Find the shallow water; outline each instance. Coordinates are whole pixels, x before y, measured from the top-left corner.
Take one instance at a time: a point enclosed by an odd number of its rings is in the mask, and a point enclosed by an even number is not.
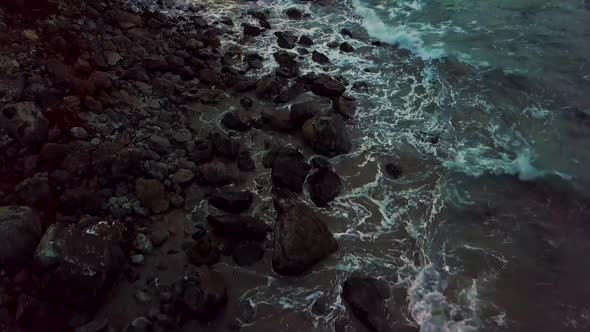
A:
[[[256,306],[256,319],[248,328],[255,332],[287,325],[294,330],[332,331],[337,318],[347,313],[339,297],[339,285],[353,271],[359,269],[389,281],[395,297],[389,303],[393,319],[417,323],[423,331],[586,331],[590,329],[590,268],[586,257],[590,247],[590,232],[588,206],[590,178],[586,170],[590,162],[590,151],[586,146],[590,131],[590,11],[583,0],[363,0],[337,1],[331,6],[305,5],[295,1],[268,0],[255,2],[210,1],[210,15],[238,17],[249,9],[270,9],[273,30],[289,30],[314,37],[314,48],[329,55],[333,64],[327,71],[353,82],[367,82],[369,92],[350,91],[361,103],[356,119],[351,122],[355,144],[352,154],[333,158],[339,173],[344,177],[346,192],[324,211],[334,217],[330,226],[339,239],[341,250],[304,277],[283,279],[269,274],[267,267],[254,267],[253,275],[267,281],[242,293],[240,297]],[[273,35],[269,33],[242,47],[263,54],[268,60],[278,48]],[[311,13],[313,20],[289,21],[281,13],[293,6]],[[405,175],[396,181],[385,175],[384,163],[393,161],[402,167]],[[357,51],[346,55],[325,45],[333,40],[350,42]],[[304,72],[325,70],[303,56]],[[342,28],[352,29],[359,37],[355,41],[339,34]],[[233,29],[239,42],[239,23],[250,19],[245,14]],[[389,44],[379,47],[369,46],[372,39]]]

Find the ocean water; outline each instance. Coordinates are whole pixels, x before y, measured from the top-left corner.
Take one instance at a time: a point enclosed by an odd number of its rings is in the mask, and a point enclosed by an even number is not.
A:
[[[322,212],[332,216],[331,228],[337,235],[341,250],[306,275],[297,279],[279,277],[260,267],[251,273],[264,282],[255,283],[239,296],[255,308],[256,318],[244,330],[255,331],[288,326],[294,330],[334,331],[334,322],[347,313],[339,295],[341,282],[353,271],[360,270],[388,281],[394,293],[388,304],[392,320],[419,326],[421,331],[590,331],[590,172],[590,10],[587,0],[334,0],[328,7],[297,1],[262,0],[257,2],[209,1],[211,17],[236,16],[235,43],[239,43],[240,22],[249,20],[247,9],[268,9],[274,31],[287,30],[312,36],[315,49],[327,54],[334,64],[326,69],[302,57],[303,71],[326,72],[346,78],[351,83],[348,92],[359,99],[358,115],[350,124],[354,139],[353,153],[333,158],[338,172],[345,180],[345,193]],[[279,48],[271,32],[241,46],[266,56],[268,67],[255,75],[273,70],[271,54]],[[312,18],[299,21],[287,20],[283,12],[293,6],[310,13]],[[392,161],[403,169],[403,176],[395,181],[385,173],[384,164]],[[345,54],[326,45],[333,41],[349,41],[357,51]],[[365,82],[369,88],[365,92],[352,89],[352,82]],[[355,40],[340,34],[342,27],[354,32]],[[364,331],[363,326],[350,326],[348,331]],[[380,41],[382,46],[371,46],[371,41]]]

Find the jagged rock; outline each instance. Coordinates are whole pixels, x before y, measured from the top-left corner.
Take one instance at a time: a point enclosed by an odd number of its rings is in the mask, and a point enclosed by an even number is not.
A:
[[[120,247],[108,233],[101,233],[91,225],[85,228],[81,225],[70,225],[66,226],[55,224],[49,228],[36,249],[35,260],[39,268],[52,271],[44,273],[47,279],[45,291],[57,302],[73,304],[83,307],[91,307],[95,305],[94,300],[104,294],[105,288],[109,286],[124,263],[124,257]]]
[[[228,299],[227,287],[223,277],[218,273],[206,267],[198,268],[194,266],[189,266],[184,275],[175,285],[176,293],[176,302],[185,310],[196,317],[199,321],[209,321],[215,318],[227,303]]]
[[[233,258],[238,266],[249,266],[259,261],[263,258],[264,254],[264,249],[260,243],[254,242],[241,242],[236,248],[233,253]]]
[[[199,138],[194,141],[194,147],[190,154],[190,159],[197,163],[203,163],[208,161],[212,158],[213,154],[213,143],[207,139]]]
[[[232,169],[225,164],[221,162],[217,161],[213,161],[200,166],[199,168],[202,179],[206,185],[219,186],[230,184],[236,180],[236,176]]]
[[[295,275],[300,274],[308,270],[314,265],[338,249],[338,244],[326,224],[323,216],[301,202],[277,202],[275,199],[275,206],[278,210],[278,214],[274,230],[274,238],[272,264],[274,270],[278,273],[286,275]]]
[[[228,158],[235,159],[238,155],[241,149],[241,144],[236,140],[229,137],[222,132],[217,131],[211,134],[211,138],[215,152],[219,153],[218,154]]]
[[[401,167],[394,163],[389,163],[385,165],[385,169],[388,174],[393,178],[396,179],[400,178],[403,174],[403,171]]]
[[[326,75],[320,75],[320,77],[316,78],[313,82],[311,87],[311,91],[320,96],[329,97],[327,98],[333,99],[338,97],[342,95],[345,91],[345,86],[341,82],[336,79]]]
[[[390,297],[390,292],[388,286],[379,280],[372,277],[364,276],[356,272],[344,282],[342,294],[343,299],[349,304],[353,312],[371,331],[380,332],[393,332],[394,330],[388,320],[387,310],[384,301]]]
[[[331,63],[329,58],[325,55],[319,52],[314,50],[312,54],[312,60],[317,63],[324,65],[329,64]]]
[[[350,152],[352,144],[348,131],[344,122],[339,116],[318,116],[306,121],[303,127],[303,135],[308,144],[318,153],[328,156],[333,156]]]
[[[327,168],[321,168],[308,177],[309,190],[312,201],[318,206],[322,206],[335,199],[342,191],[342,183],[340,177],[333,171]]]
[[[250,113],[240,110],[236,110],[225,113],[221,121],[223,125],[230,129],[241,131],[247,130],[252,127],[252,117]]]
[[[275,36],[277,37],[277,42],[278,44],[281,48],[292,49],[296,46],[298,38],[290,32],[286,31],[282,32],[275,32]]]
[[[107,64],[112,67],[116,66],[122,59],[121,55],[119,53],[112,51],[105,51],[104,56],[105,54],[105,59]]]
[[[269,157],[270,161],[267,161],[272,169],[271,173],[271,177],[274,185],[278,187],[285,187],[295,192],[301,192],[304,183],[311,166],[304,161],[304,156],[296,149],[288,146],[276,148],[276,151],[270,151],[269,154],[275,154],[271,157]]]
[[[219,261],[220,257],[220,251],[216,243],[210,236],[206,235],[199,238],[195,239],[195,243],[191,246],[187,252],[187,256],[189,259],[190,263],[196,266],[209,265],[215,264]]]
[[[238,156],[237,165],[239,170],[244,171],[251,171],[255,169],[256,168],[255,163],[249,151],[245,150],[241,150]]]
[[[348,119],[352,119],[356,112],[357,102],[355,98],[348,96],[344,96],[337,97],[334,101],[334,110]]]
[[[299,65],[296,60],[297,54],[281,50],[272,54],[275,60],[279,65],[279,67],[276,71],[277,75],[287,78],[291,78],[299,75]]]
[[[168,210],[169,206],[169,200],[163,185],[159,181],[155,180],[145,179],[141,178],[136,180],[136,194],[139,199],[144,206],[149,209],[155,213],[160,213]]]
[[[258,36],[260,35],[262,31],[260,28],[250,24],[243,24],[243,31],[244,35],[253,36],[253,37]]]
[[[263,220],[254,217],[231,214],[226,214],[224,215],[208,216],[207,219],[215,230],[215,232],[224,237],[235,239],[240,239],[244,240],[248,239],[257,240],[263,240],[270,229]]]
[[[248,191],[223,191],[214,193],[209,199],[209,203],[215,207],[222,210],[233,213],[240,213],[248,209],[252,203],[253,199],[252,193]]]
[[[347,42],[342,42],[339,47],[342,52],[348,52],[346,53],[354,52],[354,48],[351,44]]]
[[[36,206],[46,202],[51,196],[51,190],[49,184],[48,173],[44,172],[45,173],[36,173],[33,177],[26,179],[21,182],[15,187],[15,191],[18,197],[29,205]]]
[[[300,37],[299,42],[298,40],[299,45],[305,46],[309,46],[307,47],[314,45],[314,43],[311,37],[304,35]]]
[[[25,206],[5,206],[0,208],[0,265],[4,266],[17,265],[23,265],[31,261],[36,247],[43,234],[40,218],[38,214],[30,208]]]
[[[21,103],[9,104],[3,107],[0,112],[0,128],[6,130],[7,133],[21,144],[24,145],[36,144],[45,140],[49,131],[48,127],[49,123],[40,110],[33,102],[19,102]]]
[[[255,69],[262,69],[264,66],[263,61],[264,63],[264,58],[260,55],[256,53],[250,53],[245,56],[244,61],[244,62],[248,63],[249,67]]]

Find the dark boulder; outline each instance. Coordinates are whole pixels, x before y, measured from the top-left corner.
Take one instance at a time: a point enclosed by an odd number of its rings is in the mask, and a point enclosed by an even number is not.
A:
[[[311,37],[304,35],[300,37],[299,42],[298,40],[299,45],[306,46],[312,46],[314,43]]]
[[[226,284],[223,277],[218,273],[206,267],[198,268],[194,266],[188,266],[183,277],[175,283],[174,288],[175,292],[174,301],[177,306],[199,320],[205,322],[213,320],[225,306],[228,300],[228,293]]]
[[[255,163],[249,151],[245,150],[241,150],[238,156],[237,164],[238,168],[242,171],[251,171],[255,169],[256,168]]]
[[[260,35],[262,31],[261,28],[255,26],[250,24],[243,24],[243,31],[244,35],[255,37]]]
[[[241,149],[241,143],[236,140],[229,137],[224,133],[220,131],[217,131],[211,134],[211,139],[213,146],[215,152],[220,155],[232,159],[236,159]]]
[[[378,332],[394,332],[388,320],[388,315],[385,302],[390,296],[390,292],[388,286],[381,281],[372,277],[365,276],[355,273],[344,282],[342,294],[343,299],[349,304],[353,312],[371,331]]]
[[[318,52],[314,50],[312,54],[312,60],[317,63],[324,65],[330,64],[331,63],[330,60],[325,54]]]
[[[219,77],[218,73],[214,70],[210,68],[203,68],[203,69],[199,71],[198,76],[199,81],[207,85],[214,85],[219,81]]]
[[[227,128],[239,131],[244,131],[250,129],[252,126],[252,116],[250,113],[240,110],[234,110],[226,113],[223,115],[221,122]]]
[[[273,184],[278,187],[285,187],[294,192],[301,192],[307,175],[311,168],[311,166],[305,162],[303,154],[296,149],[289,146],[274,148],[267,154],[266,159],[267,164],[270,164],[272,169],[271,174]]]
[[[212,195],[209,199],[209,203],[213,206],[217,208],[228,212],[235,213],[240,213],[248,209],[252,203],[253,199],[252,193],[248,191],[225,191],[223,192],[217,192]]]
[[[30,208],[25,206],[5,206],[0,208],[0,265],[4,266],[17,265],[24,265],[32,260],[35,249],[43,234],[40,218],[38,214]]]
[[[260,115],[260,119],[263,127],[272,130],[280,132],[288,132],[292,131],[296,129],[290,121],[290,113],[286,111],[269,108],[266,108],[261,111]]]
[[[275,52],[273,55],[274,58],[279,65],[279,67],[277,70],[277,75],[288,78],[294,77],[299,75],[299,65],[296,60],[297,54],[281,50],[282,51]]]
[[[233,239],[248,240],[246,239],[255,240],[263,240],[270,229],[263,220],[249,216],[244,216],[233,214],[227,214],[223,215],[209,216],[207,218],[215,232],[221,236]]]
[[[389,174],[393,179],[397,179],[399,178],[403,175],[403,171],[401,167],[398,165],[394,163],[389,163],[385,165],[385,169],[388,175]]]
[[[317,99],[309,101],[293,104],[290,109],[290,120],[295,127],[300,128],[308,120],[316,116],[319,116],[325,114],[329,106],[329,104],[324,101]]]
[[[189,155],[191,160],[197,163],[203,163],[208,161],[212,159],[213,153],[213,143],[208,139],[203,138],[199,138],[194,141],[194,147]]]
[[[303,12],[300,10],[296,8],[290,8],[285,11],[285,13],[288,18],[295,20],[299,20],[303,18]]]
[[[342,183],[339,175],[327,168],[320,168],[309,176],[308,180],[310,196],[313,202],[318,206],[322,206],[334,200],[342,191]]]
[[[298,40],[297,36],[293,35],[292,33],[287,31],[282,31],[284,32],[275,32],[275,36],[277,37],[277,41],[278,45],[282,48],[289,49],[293,49],[296,45]]]
[[[315,169],[333,169],[333,166],[329,159],[326,158],[322,156],[314,156],[310,161],[310,165]]]
[[[333,103],[334,107],[334,110],[343,116],[348,119],[352,119],[356,112],[357,102],[355,98],[353,97],[343,95],[335,99]]]
[[[266,100],[271,100],[277,96],[280,95],[284,88],[288,83],[285,78],[269,75],[261,78],[256,84],[256,95],[259,99]]]
[[[274,204],[279,212],[275,225],[272,264],[274,270],[278,273],[285,275],[295,275],[303,273],[308,270],[314,265],[338,249],[338,244],[334,238],[325,221],[325,217],[304,204],[300,202],[296,202],[285,204],[282,202]]]
[[[259,261],[263,258],[265,252],[263,247],[260,243],[256,242],[241,242],[235,249],[233,253],[233,258],[238,266],[249,266]]]
[[[220,259],[220,255],[221,253],[218,247],[218,243],[205,233],[204,235],[194,239],[196,240],[187,251],[187,256],[191,264],[196,265],[194,266],[211,265],[216,264]]]
[[[200,179],[203,184],[215,186],[220,186],[229,184],[236,181],[236,175],[232,168],[224,163],[217,161],[214,161],[204,164],[199,167],[200,175]]]
[[[311,91],[318,95],[334,99],[342,95],[345,91],[345,87],[342,82],[334,78],[327,75],[321,75],[314,80],[311,87]]]
[[[336,155],[349,153],[352,147],[352,143],[348,131],[344,122],[339,116],[318,116],[306,121],[303,127],[303,134],[306,141],[317,153],[331,157]]]
[[[351,53],[349,52],[354,52],[354,48],[351,44],[347,42],[342,42],[339,47],[342,52]]]

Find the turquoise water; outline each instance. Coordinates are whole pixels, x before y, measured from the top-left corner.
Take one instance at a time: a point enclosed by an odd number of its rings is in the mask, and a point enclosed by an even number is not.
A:
[[[270,0],[254,2],[210,1],[212,17],[239,17],[249,9],[269,9],[272,28],[313,36],[315,49],[327,54],[334,65],[326,69],[301,56],[303,71],[323,71],[369,85],[368,92],[348,91],[361,101],[357,116],[351,124],[354,140],[353,153],[332,160],[345,181],[345,193],[323,211],[333,217],[330,227],[337,235],[341,250],[304,278],[284,280],[261,267],[252,273],[266,281],[240,294],[256,307],[256,319],[248,327],[252,331],[263,330],[268,322],[300,324],[299,330],[309,330],[307,322],[317,331],[334,331],[334,321],[347,314],[339,295],[338,285],[354,270],[361,270],[389,281],[395,298],[388,303],[394,320],[417,326],[423,331],[589,331],[590,323],[590,265],[587,257],[590,252],[590,173],[590,29],[590,9],[584,0],[341,0],[324,7],[295,1]],[[278,47],[271,32],[245,44],[240,39],[239,19],[235,19],[235,42],[270,59]],[[309,12],[313,19],[298,21],[287,20],[283,13],[292,6]],[[404,175],[395,181],[386,175],[383,164],[392,161],[403,167]],[[345,54],[327,46],[328,42],[347,40],[357,51]],[[342,28],[351,29],[358,38],[352,40],[340,34]],[[271,60],[267,67],[253,76],[274,70]],[[376,39],[384,44],[378,48],[369,44]],[[314,310],[319,302],[324,303],[322,312]],[[292,141],[311,154],[299,140]],[[303,313],[292,322],[293,312]]]

